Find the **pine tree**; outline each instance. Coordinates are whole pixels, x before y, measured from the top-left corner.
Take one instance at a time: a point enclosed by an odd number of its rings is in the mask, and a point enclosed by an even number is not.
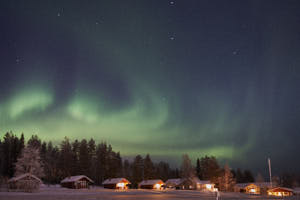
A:
[[[59,150],[57,146],[53,147],[52,143],[48,141],[46,154],[45,161],[46,159],[44,166],[45,174],[45,178],[46,182],[53,183],[59,183],[59,181],[63,178],[64,178],[62,174],[61,173],[60,166],[58,165],[62,164],[60,162],[61,155]]]
[[[96,148],[95,141],[91,138],[88,143],[88,151],[90,166],[88,172],[88,176],[94,179],[96,176]]]
[[[203,179],[201,172],[201,167],[199,157],[196,162],[196,171],[197,175],[200,180]]]
[[[61,141],[60,148],[60,166],[61,174],[62,178],[67,177],[72,175],[71,172],[72,172],[73,162],[72,164],[73,159],[72,148],[69,140],[66,136],[62,142]]]
[[[38,136],[36,135],[32,135],[30,139],[28,140],[27,145],[30,147],[36,148],[40,149],[42,144],[42,143]]]
[[[2,161],[2,170],[1,172],[3,176],[5,176],[12,177],[15,172],[14,164],[17,160],[17,159],[21,152],[24,146],[24,137],[22,133],[21,137],[21,140],[11,132],[7,132],[4,137],[1,146],[2,157],[1,155]]]
[[[87,141],[84,138],[83,141],[82,139],[80,143],[79,154],[79,161],[80,173],[83,174],[87,174],[85,175],[89,174],[90,161],[89,157]]]
[[[236,182],[239,183],[244,183],[245,181],[244,175],[239,167],[236,172]]]
[[[39,149],[35,148],[29,146],[24,148],[21,154],[21,158],[20,156],[15,164],[16,168],[15,176],[21,175],[27,173],[33,174],[34,175],[38,177],[42,177],[44,176],[44,172],[43,165],[41,161]]]
[[[72,169],[71,171],[72,175],[76,175],[79,174],[80,171],[79,166],[79,150],[80,144],[78,140],[76,139],[72,144]]]
[[[137,155],[134,160],[132,164],[132,185],[135,187],[137,187],[138,183],[142,181],[144,178],[144,173],[143,158],[139,155]]]
[[[243,179],[244,177],[244,182],[249,182],[247,183],[251,182],[254,182],[254,178],[252,172],[249,170],[245,170],[244,172]]]
[[[154,170],[154,166],[151,159],[149,154],[147,154],[144,160],[144,179],[146,180],[150,179],[154,179],[155,177]]]
[[[107,160],[107,147],[106,143],[101,143],[97,145],[96,152],[96,173],[97,175],[96,182],[98,182],[98,184],[101,184],[107,176],[106,177],[106,172],[108,167],[106,166],[108,165]]]
[[[123,173],[124,177],[130,180],[132,175],[131,172],[131,167],[129,161],[126,159],[123,164]]]
[[[219,177],[220,173],[220,168],[216,158],[213,156],[209,157],[207,156],[200,158],[200,166],[201,170],[200,174],[204,181],[205,180],[209,180],[213,182],[217,182],[217,178]]]

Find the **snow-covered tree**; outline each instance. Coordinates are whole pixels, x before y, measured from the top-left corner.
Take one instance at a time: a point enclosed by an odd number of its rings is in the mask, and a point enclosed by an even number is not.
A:
[[[255,182],[265,182],[264,178],[259,172],[255,178]]]
[[[44,176],[44,172],[43,165],[41,161],[39,149],[33,147],[27,146],[22,151],[21,155],[17,160],[16,164],[15,162],[16,169],[15,176],[21,175],[27,173],[33,174],[34,175],[40,178]]]
[[[219,189],[222,191],[232,191],[235,184],[236,183],[234,177],[233,179],[233,175],[228,165],[229,164],[225,164],[224,169],[222,174],[223,175],[218,178],[219,185]]]
[[[181,178],[186,179],[190,179],[196,177],[196,172],[193,166],[192,165],[191,161],[188,155],[186,154],[185,153],[182,157],[181,172]]]

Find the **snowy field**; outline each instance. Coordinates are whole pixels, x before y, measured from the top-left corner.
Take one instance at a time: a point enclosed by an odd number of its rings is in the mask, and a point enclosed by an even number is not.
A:
[[[175,200],[179,199],[188,200],[202,199],[205,200],[216,199],[215,194],[211,193],[202,192],[196,191],[174,190],[166,190],[162,191],[133,189],[126,191],[118,191],[114,190],[104,189],[100,187],[96,187],[89,189],[84,189],[78,190],[68,189],[57,187],[43,187],[37,192],[32,193],[12,192],[0,192],[0,200],[130,200],[134,199],[145,200],[159,199],[164,200]],[[257,199],[261,200],[266,199],[277,199],[275,198],[270,198],[266,197],[249,195],[234,193],[221,193],[221,199],[233,199],[237,200],[248,199]],[[291,198],[284,198],[287,199],[294,199],[292,200],[300,199],[299,197],[293,197]]]

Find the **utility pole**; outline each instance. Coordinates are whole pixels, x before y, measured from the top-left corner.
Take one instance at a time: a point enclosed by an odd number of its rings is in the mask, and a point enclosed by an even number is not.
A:
[[[272,189],[272,181],[271,168],[271,161],[269,157],[268,159],[269,173],[270,179],[270,183]]]

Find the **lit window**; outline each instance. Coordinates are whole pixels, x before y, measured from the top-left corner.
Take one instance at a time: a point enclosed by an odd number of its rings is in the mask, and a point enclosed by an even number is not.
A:
[[[251,189],[250,190],[251,193],[255,193],[257,191],[253,188]]]
[[[210,190],[212,187],[212,185],[208,184],[206,184],[206,188]]]
[[[116,187],[117,185],[117,188],[124,188],[125,186],[125,184],[123,183],[117,183]]]
[[[156,184],[155,183],[154,188],[159,189],[160,189],[161,185],[160,184]]]

